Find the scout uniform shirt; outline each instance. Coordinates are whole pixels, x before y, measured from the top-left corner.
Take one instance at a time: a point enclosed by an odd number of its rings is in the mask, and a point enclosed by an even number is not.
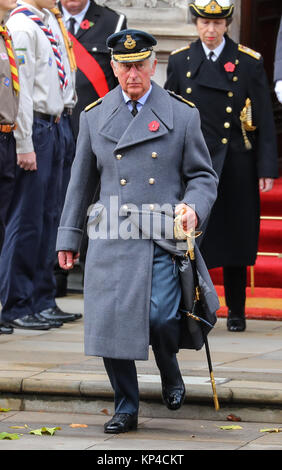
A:
[[[0,101],[1,105],[0,114],[0,124],[13,124],[16,122],[17,112],[18,114],[19,95],[14,92],[8,55],[4,39],[0,34]],[[14,50],[14,56],[16,60],[16,55]]]
[[[57,67],[54,53],[49,40],[45,34],[37,24],[23,13],[19,13],[13,14],[13,11],[7,23],[12,36],[14,45],[19,61],[19,74],[21,90],[18,116],[17,121],[18,128],[15,132],[17,144],[17,153],[26,153],[34,151],[32,138],[33,112],[35,111],[55,116],[60,116],[64,107],[63,96],[63,92],[60,86]],[[45,8],[41,11],[29,4],[21,2],[21,7],[25,7],[36,15],[47,27],[50,14]]]

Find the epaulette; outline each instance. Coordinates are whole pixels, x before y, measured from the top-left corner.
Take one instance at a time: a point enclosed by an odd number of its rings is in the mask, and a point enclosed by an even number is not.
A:
[[[99,99],[92,103],[86,106],[84,110],[86,112],[93,108],[94,107],[102,102],[102,98],[99,98]]]
[[[246,46],[239,44],[238,46],[238,50],[249,55],[258,60],[261,58],[261,54],[260,53],[253,50]]]
[[[182,47],[173,51],[172,51],[170,55],[173,55],[185,50],[189,49],[190,47],[190,45],[189,45]]]
[[[182,96],[175,93],[173,91],[167,90],[170,95],[175,98],[182,102],[186,103],[187,104],[191,107],[193,108],[196,107],[194,103],[183,98]]]

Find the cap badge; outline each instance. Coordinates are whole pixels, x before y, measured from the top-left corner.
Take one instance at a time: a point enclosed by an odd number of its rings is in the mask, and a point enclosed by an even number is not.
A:
[[[135,48],[136,44],[136,41],[130,36],[132,35],[126,35],[126,41],[124,43],[125,48],[127,49],[131,49]]]
[[[215,14],[219,14],[222,13],[222,9],[220,5],[214,0],[211,0],[208,5],[207,4],[204,10],[205,13]]]

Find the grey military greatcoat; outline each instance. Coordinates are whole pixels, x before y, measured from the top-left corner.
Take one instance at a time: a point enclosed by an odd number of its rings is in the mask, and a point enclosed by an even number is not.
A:
[[[211,165],[210,157],[200,129],[199,111],[172,96],[153,82],[152,90],[142,110],[133,118],[124,100],[119,86],[107,94],[100,102],[81,114],[80,127],[77,150],[57,238],[57,250],[79,251],[84,220],[88,210],[89,220],[88,226],[89,242],[85,270],[85,354],[124,359],[147,359],[149,342],[149,320],[154,237],[148,227],[148,221],[155,212],[162,215],[167,213],[169,219],[173,220],[170,208],[181,202],[194,205],[200,225],[206,220],[216,197],[217,177]],[[136,228],[136,214],[146,214],[146,230]],[[100,199],[93,207],[89,206],[96,191]],[[161,228],[162,237],[170,238],[171,230]]]

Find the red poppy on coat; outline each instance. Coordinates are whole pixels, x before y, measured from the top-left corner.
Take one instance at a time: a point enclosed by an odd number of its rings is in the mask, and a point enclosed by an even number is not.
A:
[[[228,72],[234,72],[235,68],[235,64],[234,64],[231,62],[227,62],[224,66],[225,70]]]
[[[153,121],[149,123],[148,126],[149,130],[152,132],[156,132],[159,128],[160,125],[159,122],[155,121]]]
[[[80,28],[86,30],[90,28],[93,24],[93,23],[86,19],[82,21],[80,25]]]

